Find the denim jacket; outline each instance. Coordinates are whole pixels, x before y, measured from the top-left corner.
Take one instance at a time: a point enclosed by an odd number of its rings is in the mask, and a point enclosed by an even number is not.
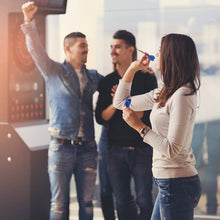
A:
[[[86,84],[82,95],[81,96],[78,77],[72,65],[66,61],[63,63],[56,62],[49,58],[45,50],[42,45],[36,28],[35,21],[29,23],[20,25],[22,30],[26,36],[26,41],[28,50],[32,57],[36,65],[42,74],[45,80],[50,109],[50,116],[49,131],[57,135],[75,140],[79,131],[80,123],[82,123],[85,140],[94,140],[93,102],[93,94],[97,89],[99,80],[103,77],[95,70],[88,70],[84,65],[83,69],[87,76],[88,80]]]

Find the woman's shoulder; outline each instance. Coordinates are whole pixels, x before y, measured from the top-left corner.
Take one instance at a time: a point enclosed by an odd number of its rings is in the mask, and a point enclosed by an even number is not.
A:
[[[191,94],[194,95],[194,93],[192,93],[192,89],[190,85],[191,84],[185,84],[183,85],[176,90],[173,94],[172,97],[174,95],[175,96],[187,94]]]
[[[194,92],[194,94],[191,94],[192,91],[189,85],[183,85],[183,86],[176,90],[172,96],[171,95],[170,101],[173,102],[180,103],[182,105],[189,105],[194,108],[197,104],[197,96]]]

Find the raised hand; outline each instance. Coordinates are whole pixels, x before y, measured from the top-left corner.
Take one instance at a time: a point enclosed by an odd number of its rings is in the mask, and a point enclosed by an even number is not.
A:
[[[122,79],[123,81],[128,82],[132,82],[134,76],[137,71],[145,69],[149,67],[150,61],[150,60],[147,54],[146,54],[139,60],[137,60],[131,63],[131,64],[128,68]]]
[[[134,68],[136,71],[145,69],[149,67],[150,61],[149,57],[147,55],[146,53],[140,60],[137,60],[133,62],[132,61],[131,68]]]
[[[31,21],[38,8],[33,1],[29,1],[31,2],[27,2],[23,4],[22,5],[22,11],[24,16],[24,20],[28,22]]]

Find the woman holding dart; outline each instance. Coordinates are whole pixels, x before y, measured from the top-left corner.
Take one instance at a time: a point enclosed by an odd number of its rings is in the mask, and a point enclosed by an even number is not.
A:
[[[143,141],[151,145],[153,149],[153,165],[152,169],[155,183],[157,184],[159,191],[154,207],[151,220],[193,220],[194,209],[198,203],[200,198],[201,192],[200,182],[197,170],[195,168],[195,158],[192,151],[191,143],[197,106],[197,92],[200,86],[200,74],[199,63],[195,45],[192,39],[188,36],[180,34],[168,34],[161,39],[161,48],[158,57],[159,58],[157,67],[161,74],[163,85],[162,89],[157,89],[145,94],[130,97],[130,91],[131,85],[135,72],[148,67],[150,63],[150,59],[147,53],[139,60],[133,62],[128,69],[118,86],[113,103],[116,108],[123,109],[123,119],[143,137]],[[152,109],[150,117],[152,129],[139,120],[134,111],[143,111]],[[126,98],[130,99],[130,103],[129,107],[124,107]]]

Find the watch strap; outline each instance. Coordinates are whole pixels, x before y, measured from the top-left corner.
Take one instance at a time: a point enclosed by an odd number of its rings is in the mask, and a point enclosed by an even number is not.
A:
[[[144,138],[145,135],[149,132],[150,128],[147,126],[145,127],[144,127],[139,131],[141,132],[139,132],[141,137]]]

